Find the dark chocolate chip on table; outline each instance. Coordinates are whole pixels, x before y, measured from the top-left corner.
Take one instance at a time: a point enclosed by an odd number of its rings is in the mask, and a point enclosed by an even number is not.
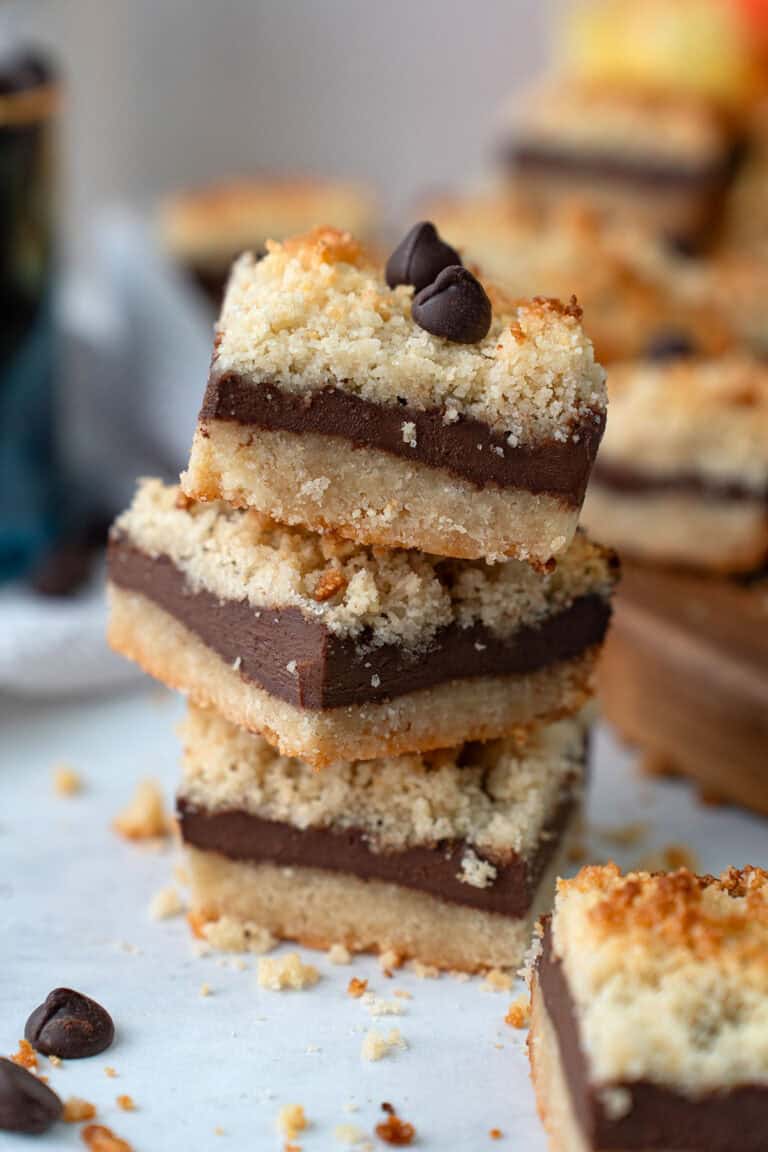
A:
[[[109,1013],[95,1001],[71,989],[59,988],[50,993],[43,1004],[33,1011],[25,1025],[25,1038],[38,1051],[46,1055],[54,1055],[64,1059],[76,1059],[96,1055],[109,1047],[114,1037],[114,1025]]]
[[[5,1058],[0,1058],[0,1130],[29,1134],[41,1134],[48,1130],[62,1116],[62,1101],[48,1086],[26,1069]]]
[[[480,282],[463,266],[452,266],[443,270],[434,281],[415,296],[412,306],[412,317],[419,326],[431,333],[457,343],[474,343],[483,339],[490,329],[492,317],[491,303]]]
[[[394,251],[387,262],[385,273],[388,286],[393,288],[400,284],[412,285],[417,293],[433,282],[445,267],[463,264],[457,251],[442,240],[433,224],[429,222],[420,222],[411,229]]]

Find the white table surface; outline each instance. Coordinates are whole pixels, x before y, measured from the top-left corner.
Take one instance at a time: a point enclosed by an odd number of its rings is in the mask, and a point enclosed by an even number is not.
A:
[[[14,1052],[28,1014],[55,985],[70,985],[102,1001],[116,1019],[117,1041],[103,1056],[44,1069],[61,1097],[79,1095],[98,1105],[99,1119],[132,1143],[135,1152],[203,1152],[229,1149],[269,1152],[283,1148],[274,1123],[281,1104],[301,1102],[312,1125],[298,1140],[305,1152],[342,1148],[332,1135],[337,1124],[354,1123],[371,1133],[386,1100],[417,1127],[418,1147],[463,1152],[491,1149],[545,1152],[529,1083],[523,1033],[502,1022],[512,994],[483,991],[480,981],[421,980],[405,969],[387,981],[372,958],[357,958],[350,967],[333,967],[323,954],[307,953],[323,975],[312,991],[276,993],[257,987],[255,957],[247,957],[245,972],[194,952],[184,918],[151,922],[147,909],[154,892],[171,881],[174,851],[154,852],[121,841],[110,829],[110,820],[129,798],[138,776],[157,776],[170,799],[179,767],[174,727],[181,710],[177,700],[154,687],[118,697],[47,705],[0,701],[0,1053]],[[632,771],[632,758],[600,732],[589,808],[592,856],[630,864],[653,846],[681,842],[696,850],[702,870],[716,872],[731,864],[768,864],[768,824],[735,810],[703,807],[684,783],[648,781]],[[369,979],[369,989],[389,999],[395,987],[410,990],[403,1017],[372,1020],[362,1002],[345,995],[351,975]],[[82,1148],[78,1126],[58,1125],[42,1139],[0,1134],[2,1151]],[[373,1064],[360,1057],[364,1033],[371,1025],[381,1031],[398,1025],[410,1048]],[[54,794],[51,769],[64,760],[85,778],[85,791],[70,798]],[[638,820],[650,822],[645,842],[621,849],[599,832]],[[117,1093],[131,1094],[139,1110],[129,1114],[116,1108]],[[104,1066],[114,1065],[120,1078],[106,1078]],[[505,1134],[497,1143],[488,1134],[494,1126]],[[209,998],[199,995],[204,982],[212,988]]]

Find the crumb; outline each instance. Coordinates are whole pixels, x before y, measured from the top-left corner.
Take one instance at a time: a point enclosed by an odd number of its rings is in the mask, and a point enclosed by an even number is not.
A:
[[[362,1056],[369,1061],[377,1061],[386,1056],[389,1052],[397,1050],[405,1050],[408,1046],[398,1029],[391,1029],[387,1036],[372,1029],[365,1035],[362,1047]]]
[[[415,422],[404,422],[401,426],[401,433],[403,442],[413,449],[417,448],[417,432]]]
[[[223,1127],[219,1126],[217,1126],[214,1130],[214,1135],[218,1136],[222,1136],[225,1134],[224,1131]]]
[[[162,791],[155,780],[146,779],[138,783],[133,799],[127,807],[120,812],[113,822],[113,827],[118,834],[129,840],[149,840],[169,836],[173,826],[171,818],[166,813]]]
[[[63,1062],[62,1058],[53,1054],[48,1056],[49,1063],[54,1067],[60,1067]]]
[[[297,662],[295,659],[288,662],[285,667],[291,676],[295,675],[297,670]]]
[[[200,986],[199,993],[201,997],[207,997],[211,996],[213,991],[211,987],[208,983],[204,983]]]
[[[106,1126],[98,1125],[88,1125],[81,1132],[82,1140],[92,1152],[133,1152],[131,1145],[126,1141],[118,1137]]]
[[[455,875],[460,882],[482,889],[492,886],[498,875],[498,869],[488,861],[481,858],[471,849],[467,849],[462,858],[460,871]]]
[[[408,991],[404,989],[393,989],[393,995],[398,998],[403,999],[409,1000],[413,999],[412,994]]]
[[[379,955],[379,965],[382,972],[387,978],[391,978],[393,970],[400,968],[402,965],[402,959],[394,950],[387,950]]]
[[[308,1122],[303,1107],[297,1103],[281,1107],[277,1120],[278,1130],[289,1140],[295,1139],[297,1135],[308,1127]]]
[[[343,1106],[344,1111],[348,1113],[354,1113],[359,1111],[359,1106],[351,1101]]]
[[[489,1135],[492,1140],[500,1140],[503,1136],[503,1132],[498,1128],[493,1128],[489,1130]]]
[[[496,992],[499,991],[507,991],[512,987],[513,979],[511,975],[498,968],[494,968],[488,972],[481,986],[484,990]]]
[[[121,1094],[116,1097],[116,1103],[121,1110],[130,1112],[136,1110],[136,1105],[131,1096],[126,1094]]]
[[[316,968],[310,965],[304,965],[298,953],[292,952],[284,956],[273,958],[261,958],[258,963],[258,983],[262,987],[277,991],[289,989],[302,990],[313,986],[319,981],[319,974]]]
[[[420,979],[438,979],[441,973],[437,967],[430,965],[426,965],[415,959],[411,965],[412,972]]]
[[[315,587],[313,594],[313,598],[318,602],[322,603],[330,599],[335,595],[345,590],[348,582],[346,578],[340,570],[332,568],[322,573]]]
[[[104,1070],[105,1074],[108,1078],[117,1078],[118,1074],[115,1068],[111,1066],[106,1066]]]
[[[516,1029],[523,1029],[528,1027],[530,1018],[530,1005],[527,997],[521,997],[511,1003],[507,1013],[504,1018],[505,1023]]]
[[[376,1135],[384,1142],[394,1146],[409,1146],[413,1143],[416,1134],[414,1126],[398,1117],[392,1104],[382,1103],[382,1110],[387,1114],[385,1120],[376,1125],[375,1130]]]
[[[468,982],[471,978],[469,973],[464,971],[452,971],[451,975],[457,982],[464,983]]]
[[[62,1116],[64,1123],[78,1123],[92,1119],[96,1116],[97,1110],[94,1104],[84,1099],[76,1097],[71,1097],[65,1101]]]
[[[347,989],[347,994],[353,998],[361,998],[366,991],[368,983],[367,979],[361,979],[354,977],[350,979]]]
[[[335,944],[328,950],[327,957],[330,963],[336,965],[345,965],[351,963],[351,955],[348,949],[342,944]]]
[[[404,1011],[403,1005],[394,1000],[387,1000],[378,997],[368,991],[362,998],[363,1004],[367,1007],[370,1014],[375,1017],[391,1015],[402,1015]]]
[[[37,1056],[31,1044],[25,1039],[19,1040],[19,1047],[17,1052],[11,1055],[11,1060],[16,1064],[29,1070],[38,1069],[38,1061]]]
[[[152,920],[160,920],[170,918],[179,914],[185,909],[178,891],[171,884],[158,890],[153,896],[149,906],[149,915]]]
[[[82,791],[83,785],[83,781],[80,775],[72,768],[68,765],[64,764],[59,764],[53,768],[53,782],[55,794],[63,796],[73,795]]]

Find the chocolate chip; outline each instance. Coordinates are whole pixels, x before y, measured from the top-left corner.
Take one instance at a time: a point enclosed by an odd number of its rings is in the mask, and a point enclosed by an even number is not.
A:
[[[696,347],[688,336],[682,332],[670,330],[658,332],[651,340],[646,349],[646,358],[655,361],[661,361],[692,356],[696,354]]]
[[[390,256],[385,269],[386,280],[389,287],[393,288],[400,284],[412,285],[417,293],[433,282],[441,271],[449,266],[461,265],[462,261],[456,250],[442,240],[433,224],[429,222],[420,222],[412,228]]]
[[[5,1058],[0,1058],[0,1130],[31,1134],[41,1134],[48,1130],[62,1115],[62,1103],[58,1096],[39,1079],[26,1069]]]
[[[491,303],[480,282],[466,269],[460,266],[452,266],[443,270],[434,281],[415,296],[412,306],[412,317],[419,326],[433,334],[458,343],[473,343],[482,340],[490,329],[492,317]]]
[[[36,1050],[46,1055],[54,1055],[64,1059],[76,1059],[96,1055],[109,1047],[114,1037],[114,1025],[109,1013],[100,1005],[91,999],[71,989],[59,988],[51,992],[43,1003],[30,1016],[25,1027],[25,1037]]]

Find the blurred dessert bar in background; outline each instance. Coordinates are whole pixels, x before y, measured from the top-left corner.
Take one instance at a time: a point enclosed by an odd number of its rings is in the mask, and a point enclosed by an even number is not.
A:
[[[640,566],[625,561],[610,632],[599,666],[598,684],[602,713],[623,737],[642,749],[647,769],[665,774],[685,773],[697,781],[706,800],[734,802],[768,814],[768,577],[741,581]]]
[[[637,223],[684,251],[696,251],[711,246],[723,220],[727,198],[746,148],[741,118],[698,96],[665,91],[653,91],[617,83],[591,82],[566,77],[549,80],[532,91],[515,110],[505,154],[516,192],[538,208],[581,196],[610,218]]]
[[[255,512],[234,509],[221,502],[196,503],[158,481],[146,481],[115,527],[110,547],[111,644],[154,675],[190,695],[198,704],[213,705],[232,722],[266,734],[283,752],[317,764],[439,747],[503,735],[515,727],[576,711],[588,699],[592,669],[609,623],[611,594],[617,575],[615,557],[579,533],[551,571],[538,572],[520,561],[501,564],[446,559],[411,551],[384,551],[278,524]]]
[[[757,311],[751,291],[756,273],[745,258],[733,264],[730,293],[702,262],[693,262],[673,254],[653,236],[639,227],[609,222],[594,209],[575,199],[559,206],[542,219],[541,214],[510,193],[492,192],[442,197],[429,202],[425,209],[449,243],[456,245],[465,259],[514,296],[537,295],[568,299],[575,294],[584,314],[584,323],[601,363],[647,356],[662,356],[682,350],[717,356],[734,343],[734,326],[721,310],[726,300],[733,304],[733,289],[738,284],[738,299],[749,306],[753,317]],[[741,323],[743,309],[733,318]]]
[[[578,823],[583,781],[586,732],[579,718],[541,729],[520,745],[513,739],[465,746],[428,755],[330,766],[320,775],[300,761],[281,758],[263,739],[232,726],[212,712],[191,710],[183,731],[184,773],[177,803],[181,834],[187,848],[192,890],[192,923],[198,933],[217,945],[242,950],[269,935],[323,948],[340,943],[352,951],[393,952],[399,961],[410,958],[435,967],[467,971],[515,965],[521,962],[538,909],[549,907],[569,836]]]
[[[636,362],[612,366],[609,385],[611,417],[592,478],[583,513],[584,524],[599,538],[629,556],[723,572],[747,572],[761,567],[768,558],[768,366],[742,355],[708,360],[694,358],[663,363]]]
[[[532,1015],[528,1046],[538,1106],[553,1152],[589,1152],[608,1149],[666,1150],[683,1148],[711,1152],[762,1152],[768,1118],[765,1039],[768,1027],[768,874],[758,868],[730,869],[719,876],[697,876],[684,869],[670,874],[630,873],[623,877],[614,865],[585,867],[573,880],[559,880],[554,913],[545,919],[531,964]]]
[[[203,290],[218,311],[233,260],[246,250],[258,257],[265,254],[267,239],[280,240],[323,224],[351,231],[364,240],[372,239],[376,222],[374,198],[362,185],[314,179],[282,179],[264,176],[217,184],[204,188],[179,192],[167,198],[160,210],[158,223],[161,244],[170,257],[188,273]]]
[[[233,269],[218,328],[214,357],[183,488],[191,496],[253,507],[282,521],[386,547],[408,547],[465,558],[509,556],[541,565],[566,549],[573,535],[605,417],[604,373],[583,330],[578,306],[542,299],[512,303],[488,285],[488,292],[424,224],[415,229],[425,261],[437,261],[416,296],[411,234],[390,261],[387,280],[350,235],[324,229],[282,244],[271,244],[263,261],[242,257]]]

